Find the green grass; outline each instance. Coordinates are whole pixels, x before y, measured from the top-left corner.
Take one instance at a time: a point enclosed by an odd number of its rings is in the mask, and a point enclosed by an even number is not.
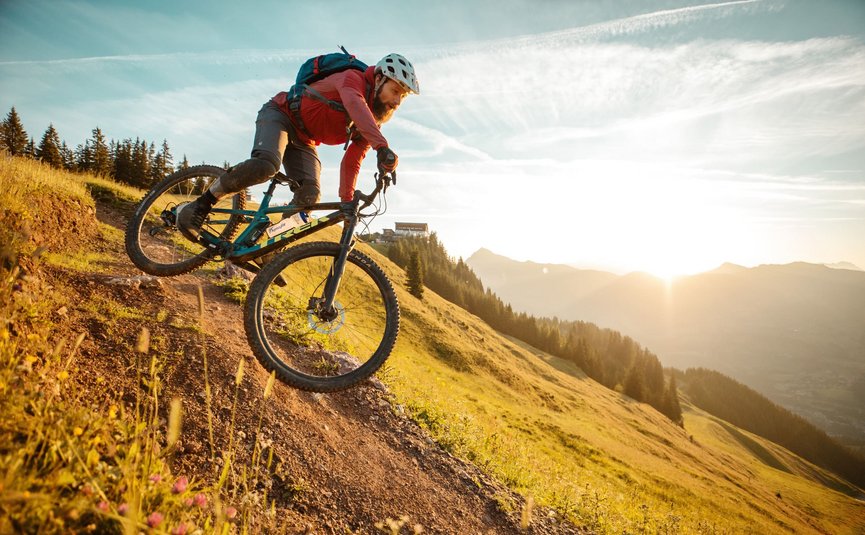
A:
[[[81,248],[58,245],[46,253],[32,242],[42,229],[14,223],[46,221],[52,210],[93,205],[82,184],[95,178],[52,171],[26,160],[0,159],[2,229],[7,237],[5,262],[0,263],[0,533],[194,533],[214,533],[274,531],[278,521],[269,508],[266,493],[252,493],[276,468],[259,440],[260,418],[251,459],[239,466],[233,462],[238,453],[233,425],[227,430],[232,443],[220,453],[221,472],[201,481],[171,470],[174,447],[181,433],[181,399],[163,399],[164,375],[172,358],[161,335],[151,341],[148,330],[143,328],[137,340],[124,340],[112,333],[113,343],[125,346],[135,363],[125,372],[135,374],[132,403],[117,390],[94,399],[92,388],[81,388],[82,368],[88,365],[78,350],[87,333],[64,334],[54,319],[63,307],[111,326],[126,326],[118,334],[148,320],[141,311],[103,294],[80,303],[73,289],[64,286],[61,279],[48,284],[42,274],[48,266],[87,272],[103,270],[106,257]],[[110,239],[122,240],[122,234],[99,229],[91,209],[89,228]],[[244,371],[240,366],[234,383],[233,424]],[[121,199],[130,189],[99,178],[94,181],[116,192]],[[64,224],[52,228],[65,241],[77,237]],[[199,350],[206,364],[207,355],[203,332],[197,323],[193,326],[202,338]],[[272,379],[257,406],[260,412],[272,390]],[[212,416],[210,384],[206,379],[207,415]],[[96,389],[111,392],[103,377],[96,377]],[[28,203],[16,203],[16,197],[25,191],[32,195]],[[160,420],[160,407],[169,414],[167,423]],[[165,322],[169,316],[161,310],[155,320]],[[257,501],[242,502],[241,497],[257,495]],[[215,454],[212,432],[209,445]]]
[[[77,175],[80,177],[79,181],[86,187],[92,197],[97,200],[121,207],[127,207],[131,204],[135,204],[142,199],[143,194],[142,190],[128,185],[122,184],[108,178],[87,174],[85,175]]]
[[[18,253],[31,254],[39,248],[66,250],[76,247],[96,233],[95,202],[80,179],[75,175],[46,167],[32,160],[21,158],[9,158],[4,155],[0,157],[0,257],[8,257]],[[81,240],[70,240],[75,237]]]
[[[836,491],[838,478],[770,442],[724,423],[683,401],[684,430],[653,409],[596,383],[570,362],[548,355],[515,339],[505,338],[474,316],[427,291],[423,303],[411,297],[406,290],[405,273],[366,244],[358,247],[383,267],[397,289],[402,315],[400,338],[380,378],[391,388],[395,404],[400,405],[448,451],[472,462],[497,479],[540,504],[554,507],[561,515],[600,533],[857,533],[865,528],[865,504]],[[339,235],[330,228],[319,235],[335,242]]]
[[[94,404],[76,384],[77,369],[81,364],[78,349],[85,336],[84,332],[74,340],[57,339],[50,318],[53,307],[64,299],[35,276],[22,277],[19,269],[0,269],[0,299],[4,303],[0,336],[0,474],[0,532],[68,533],[79,532],[135,533],[150,526],[175,528],[182,525],[219,529],[226,524],[224,511],[195,506],[216,494],[213,489],[196,483],[180,485],[183,475],[170,473],[168,462],[175,437],[166,439],[158,420],[161,363],[158,355],[146,360],[141,349],[141,365],[135,368],[149,388],[147,393],[138,392],[133,409],[109,400]],[[171,422],[169,429],[179,425],[179,420]]]
[[[685,429],[678,427],[656,411],[597,384],[569,362],[547,355],[518,341],[503,338],[478,319],[427,291],[423,304],[410,297],[404,289],[404,273],[366,246],[360,247],[388,271],[397,286],[403,315],[400,339],[390,360],[386,380],[398,402],[449,451],[473,462],[515,490],[559,511],[570,519],[603,533],[728,532],[821,532],[854,533],[865,526],[865,505],[823,485],[835,477],[769,442],[716,420],[685,402]]]
[[[569,363],[501,336],[475,317],[428,292],[422,303],[407,294],[404,273],[364,244],[360,249],[377,261],[395,284],[402,308],[402,328],[396,348],[379,376],[390,386],[394,400],[447,450],[468,460],[538,504],[553,506],[561,515],[601,533],[857,533],[865,529],[865,504],[829,488],[844,482],[774,444],[722,422],[684,402],[684,430],[649,407],[598,385]],[[146,461],[141,448],[130,454],[134,439],[158,441],[162,437],[140,438],[135,432],[153,413],[112,411],[110,405],[93,407],[76,398],[66,382],[74,379],[75,351],[55,349],[57,340],[50,340],[51,291],[39,295],[49,308],[40,309],[34,296],[19,312],[5,308],[0,338],[3,437],[0,474],[5,474],[1,518],[50,522],[54,533],[92,521],[141,528],[157,503],[165,503],[166,525],[183,521],[189,511],[171,500],[170,488],[147,483],[154,472],[169,482],[180,476],[170,473],[159,449]],[[14,236],[25,227],[5,222],[44,221],[43,205],[19,202],[25,194],[49,199],[52,206],[93,208],[85,183],[92,178],[63,174],[43,177],[31,163],[10,160],[0,166],[0,202],[5,232],[18,247],[14,254],[27,255],[37,246]],[[89,305],[92,313],[113,321],[141,321],[121,304],[98,300]],[[83,270],[99,267],[102,259],[59,249],[50,262]],[[95,448],[105,473],[120,473],[126,486],[101,480],[87,455]],[[141,196],[99,179],[100,186],[122,201]],[[159,355],[139,370],[158,385],[161,363]],[[212,510],[188,521],[212,527],[225,519]],[[198,489],[213,496],[227,496],[216,480]],[[116,515],[119,503],[139,503],[133,516]],[[2,303],[7,303],[16,283],[7,271]],[[226,479],[236,495],[245,483],[235,474]],[[117,453],[109,456],[109,447],[89,444],[97,436],[112,443]],[[338,240],[338,228],[316,234],[315,239]],[[47,405],[37,405],[39,392],[54,392]],[[156,403],[152,394],[141,398],[141,408]],[[98,485],[107,499],[98,501],[91,492]],[[38,458],[48,464],[38,469],[27,463]],[[502,498],[498,506],[507,511],[515,506]],[[11,336],[11,328],[35,337]],[[23,411],[36,405],[39,417]],[[111,239],[122,239],[117,233],[102,232]],[[108,503],[109,513],[103,514],[100,501]],[[70,377],[60,377],[70,362]],[[47,451],[61,452],[54,458],[43,455]],[[239,299],[243,288],[231,286]],[[168,432],[153,425],[154,433]]]
[[[104,253],[93,252],[85,250],[79,250],[79,251],[67,253],[58,253],[48,252],[43,255],[44,260],[51,265],[85,273],[102,271],[104,265],[114,261],[114,257]]]

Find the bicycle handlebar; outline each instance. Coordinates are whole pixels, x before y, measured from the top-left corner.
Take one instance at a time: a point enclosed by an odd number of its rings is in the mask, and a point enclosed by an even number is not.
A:
[[[386,190],[392,184],[396,185],[396,172],[380,172],[376,174],[376,186],[374,190],[368,194],[364,194],[359,189],[354,192],[354,197],[363,203],[359,204],[358,211],[363,210],[374,202],[379,193]]]

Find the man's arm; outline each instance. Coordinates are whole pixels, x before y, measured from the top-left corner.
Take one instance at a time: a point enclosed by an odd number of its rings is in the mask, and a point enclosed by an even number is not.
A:
[[[353,200],[353,195],[356,188],[358,174],[360,170],[361,164],[370,145],[364,138],[356,138],[348,147],[345,153],[340,166],[340,181],[339,194],[340,198],[344,203]]]
[[[377,150],[381,147],[389,144],[379,129],[371,110],[365,99],[366,83],[364,76],[358,71],[349,70],[330,76],[327,80],[332,81],[349,116],[354,123],[357,129],[370,146]]]

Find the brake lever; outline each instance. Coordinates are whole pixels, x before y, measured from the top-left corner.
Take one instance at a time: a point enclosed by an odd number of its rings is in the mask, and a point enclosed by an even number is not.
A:
[[[354,194],[354,198],[359,200],[367,205],[370,203],[370,197],[359,190],[355,190]]]

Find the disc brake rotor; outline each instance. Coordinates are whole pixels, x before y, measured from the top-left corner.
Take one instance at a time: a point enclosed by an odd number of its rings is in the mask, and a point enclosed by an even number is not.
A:
[[[309,310],[307,315],[308,319],[308,323],[311,328],[317,332],[324,334],[332,334],[341,329],[345,322],[345,310],[342,304],[338,300],[334,300],[333,308],[336,313],[335,317],[331,320],[327,321],[321,318],[318,314],[316,310]]]

